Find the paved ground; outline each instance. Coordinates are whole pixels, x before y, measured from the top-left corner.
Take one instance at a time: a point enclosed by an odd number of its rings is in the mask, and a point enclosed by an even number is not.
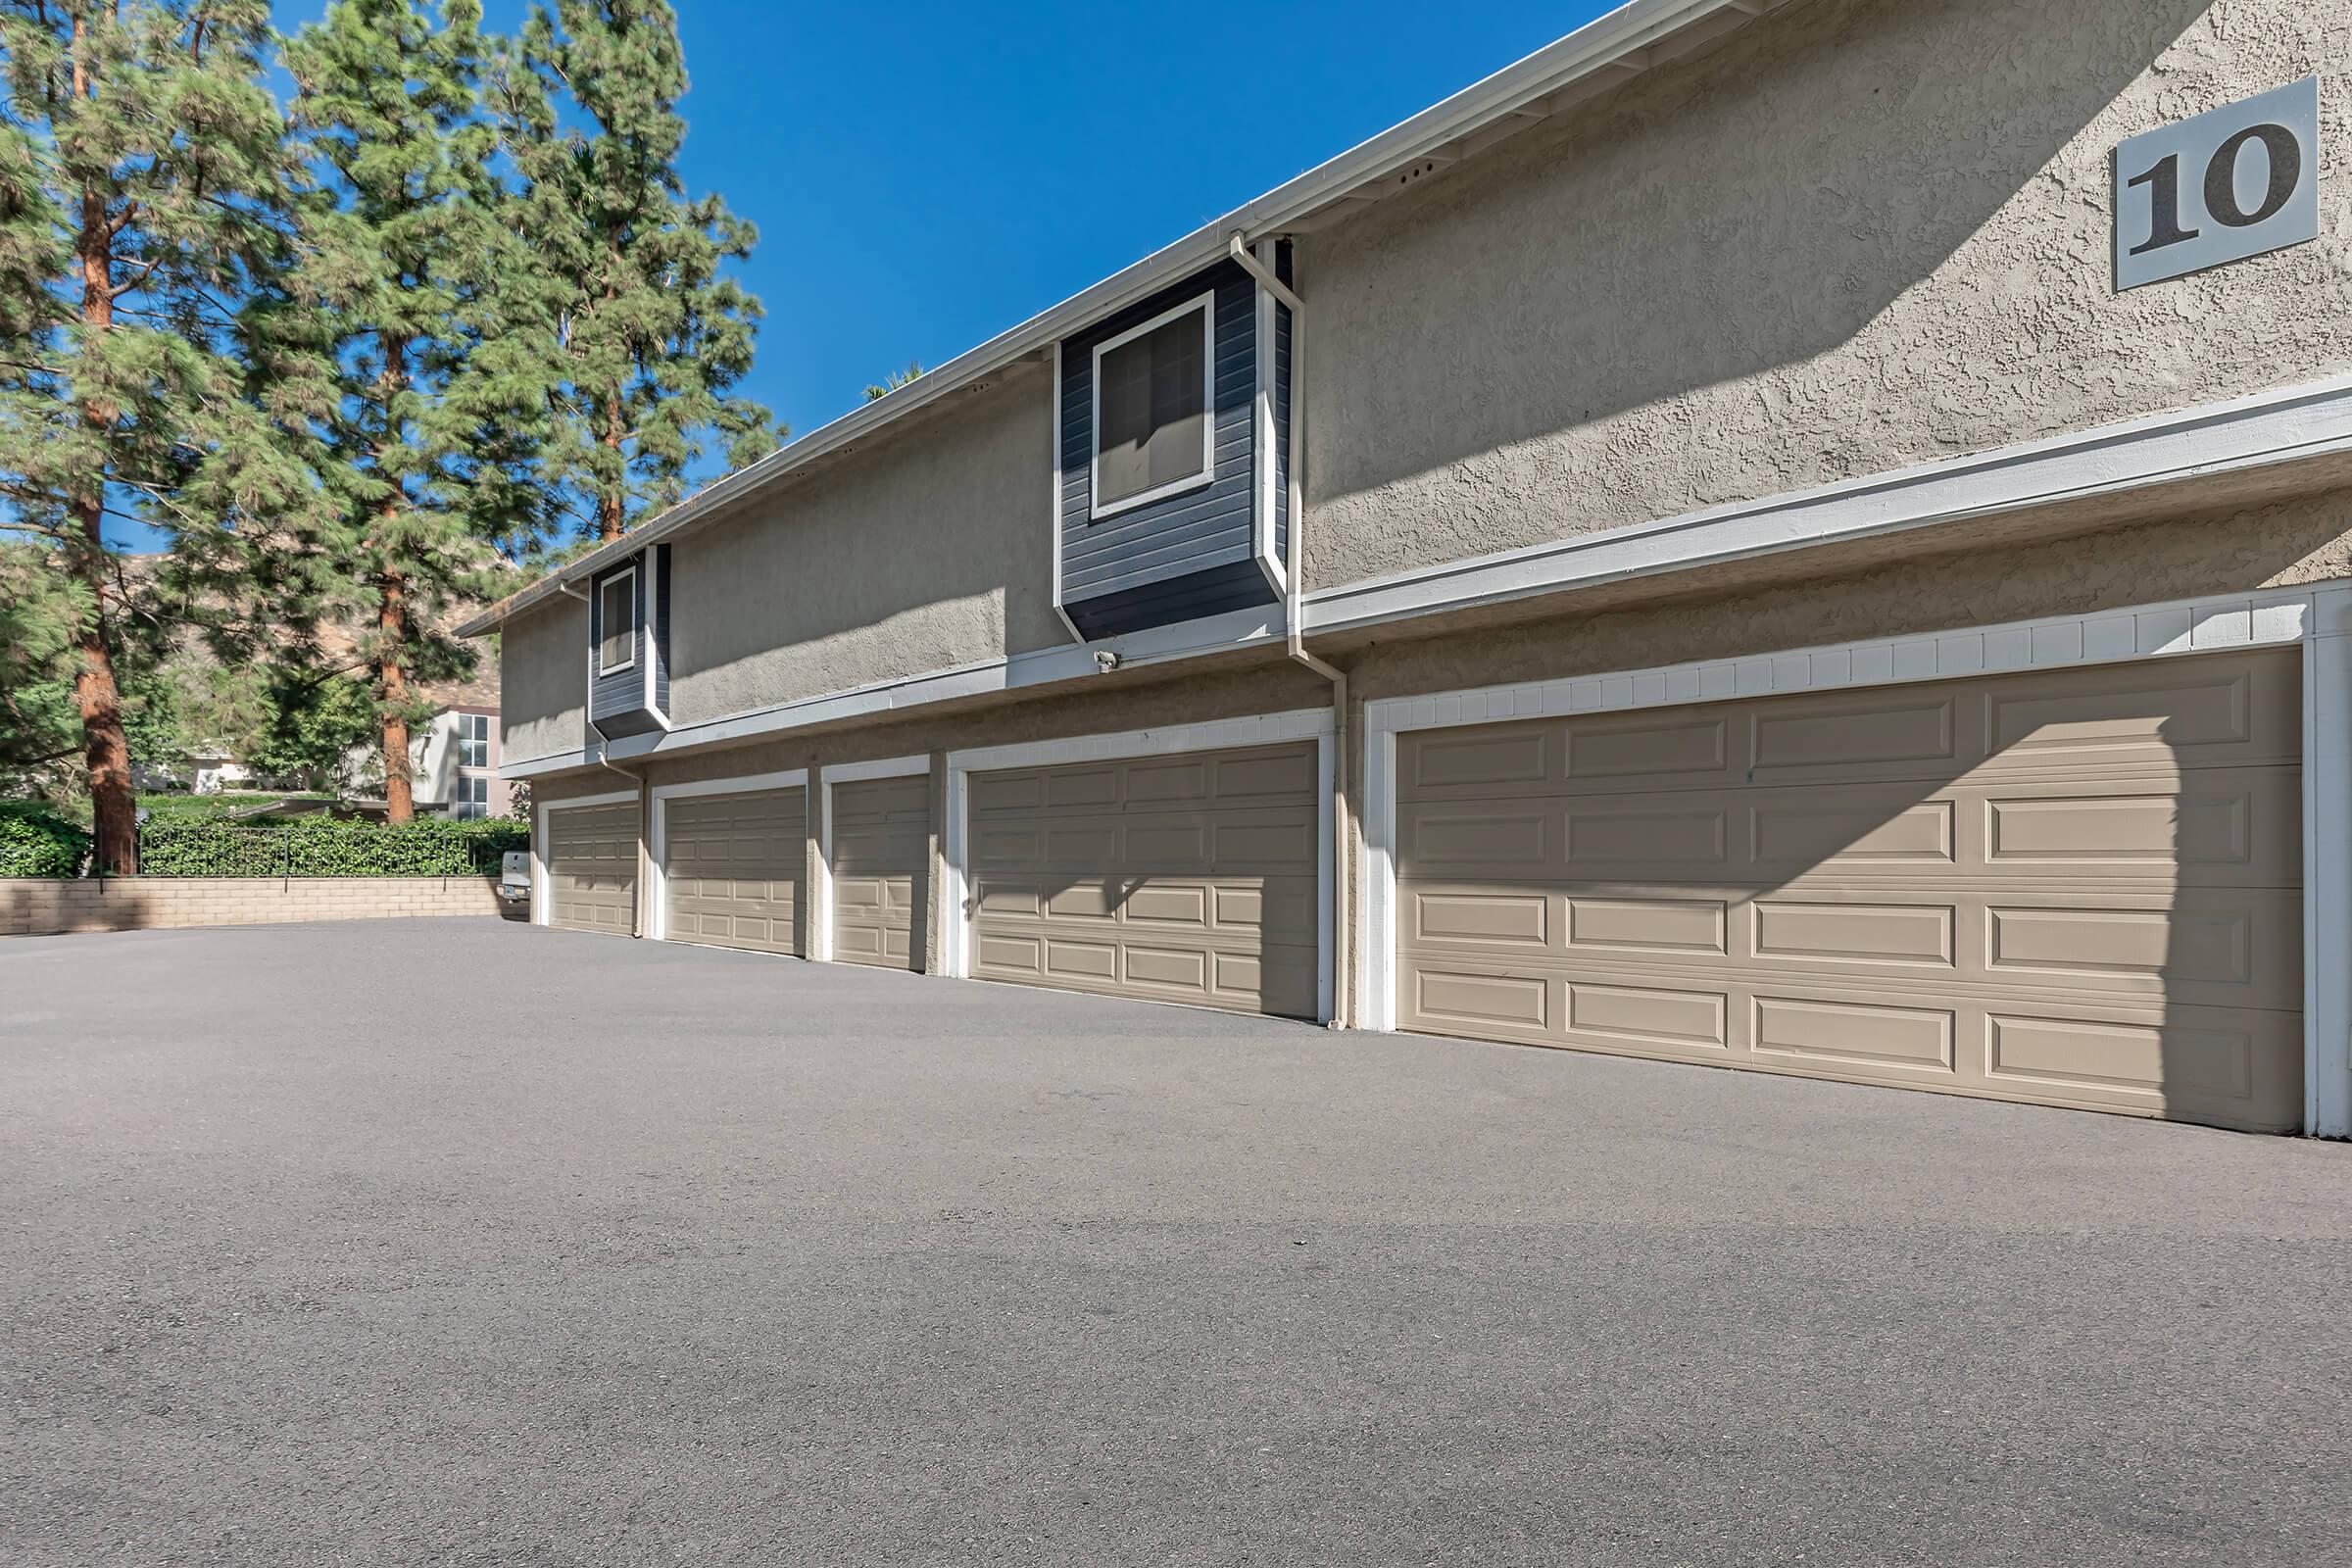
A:
[[[34,1565],[206,1563],[1933,1564],[2322,1563],[2352,1561],[2352,1148],[1517,1049],[1340,1035],[1276,1023],[453,919],[0,942],[0,1167],[11,1234],[0,1261],[0,1360],[13,1428],[0,1451],[0,1562]]]

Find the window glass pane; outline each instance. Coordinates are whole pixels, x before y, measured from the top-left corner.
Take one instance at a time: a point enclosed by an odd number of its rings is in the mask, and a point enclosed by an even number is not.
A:
[[[1203,444],[1206,428],[1203,309],[1186,314],[1105,354],[1101,361],[1101,406],[1097,412],[1097,506],[1199,476],[1203,470]]]
[[[607,581],[601,589],[601,639],[599,661],[600,672],[629,664],[633,656],[633,573]]]

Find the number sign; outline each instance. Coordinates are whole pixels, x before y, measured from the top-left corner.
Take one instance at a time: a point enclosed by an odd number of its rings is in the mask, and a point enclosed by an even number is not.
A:
[[[2114,166],[2115,282],[2119,292],[2316,238],[2319,232],[2318,79],[2313,76],[2125,140],[2116,147]]]

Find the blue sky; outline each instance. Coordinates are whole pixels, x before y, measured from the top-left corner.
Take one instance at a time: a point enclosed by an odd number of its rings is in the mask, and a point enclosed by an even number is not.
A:
[[[941,3],[796,6],[765,0],[676,0],[692,85],[683,171],[691,191],[714,190],[760,229],[760,247],[741,274],[768,309],[749,390],[802,435],[858,405],[864,385],[912,359],[935,366],[1604,12],[1605,0],[1495,0],[1458,12],[1361,0],[1197,0],[1184,6],[1044,0],[1013,7]],[[278,24],[289,29],[323,13],[324,0],[277,5]],[[520,0],[487,0],[488,24],[508,29],[522,16]]]

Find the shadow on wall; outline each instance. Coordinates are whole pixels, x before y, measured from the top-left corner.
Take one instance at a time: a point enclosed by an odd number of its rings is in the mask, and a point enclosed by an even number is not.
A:
[[[1398,746],[1398,1017],[1401,1028],[2149,1112],[2264,1131],[2296,1127],[2302,1101],[2300,666],[2291,652],[2199,658],[1405,735]]]
[[[1445,493],[1469,513],[1544,503],[1582,513],[1571,526],[1597,527],[1838,477],[1890,446],[1933,457],[1936,425],[2000,423],[2021,440],[2078,391],[2059,378],[2027,388],[2039,339],[2077,337],[2076,379],[2094,383],[2117,351],[2092,316],[2108,299],[2103,164],[2081,171],[2083,190],[2043,195],[1992,252],[2000,270],[1942,280],[1912,322],[1890,322],[1882,353],[1841,366],[1833,355],[1942,269],[2209,8],[2209,0],[2139,0],[2120,6],[2050,5],[2044,0],[1810,0],[1737,32],[1726,48],[1666,67],[1309,244],[1307,289],[1316,311],[1312,489],[1326,503],[1638,410],[1657,417],[1460,484]],[[1693,394],[1755,379],[1740,399]]]

